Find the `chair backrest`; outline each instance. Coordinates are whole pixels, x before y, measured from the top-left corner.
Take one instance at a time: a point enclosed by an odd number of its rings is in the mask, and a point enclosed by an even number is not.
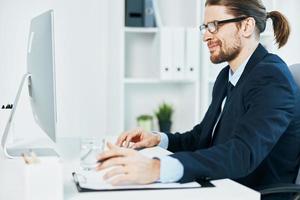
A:
[[[294,64],[289,67],[290,70],[299,88],[300,88],[300,63],[296,64]],[[300,186],[300,166],[299,169],[298,175],[296,180],[296,184],[299,184]]]

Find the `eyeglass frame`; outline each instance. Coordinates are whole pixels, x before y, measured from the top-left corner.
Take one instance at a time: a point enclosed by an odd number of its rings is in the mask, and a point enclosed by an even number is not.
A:
[[[217,21],[219,20],[215,20],[211,22],[206,23],[208,24],[203,24],[199,26],[200,31],[203,35],[207,30],[212,34],[213,34],[217,33],[219,29],[219,25],[223,25],[227,23],[238,22],[242,21],[250,17],[251,16],[240,16],[242,17],[238,17],[224,20]],[[213,31],[209,30],[209,25],[212,24],[215,26],[215,31]]]

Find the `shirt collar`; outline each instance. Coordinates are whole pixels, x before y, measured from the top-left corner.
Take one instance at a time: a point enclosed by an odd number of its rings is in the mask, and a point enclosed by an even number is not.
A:
[[[237,69],[234,73],[229,67],[229,79],[228,79],[233,86],[237,86],[236,85],[242,74],[251,56],[251,54]]]

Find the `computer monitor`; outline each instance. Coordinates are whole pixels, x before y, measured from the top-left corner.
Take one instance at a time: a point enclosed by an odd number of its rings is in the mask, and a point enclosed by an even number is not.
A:
[[[36,17],[31,20],[27,51],[27,74],[24,75],[18,90],[13,109],[12,110],[3,135],[1,144],[5,155],[10,158],[17,156],[21,156],[21,154],[30,150],[26,149],[11,149],[7,148],[7,140],[10,128],[24,84],[28,81],[28,91],[34,118],[39,127],[55,142],[56,140],[56,126],[57,122],[56,103],[55,78],[54,47],[53,20],[53,10],[50,10]],[[40,148],[31,150],[41,156],[54,155],[58,155],[51,149]]]
[[[56,107],[55,75],[54,55],[53,22],[53,11],[51,10],[36,17],[32,20],[30,25],[29,42],[27,54],[27,71],[30,75],[29,88],[29,92],[32,110],[33,110],[34,119],[49,137],[54,141],[56,140],[55,133],[56,135],[56,121],[57,123]]]

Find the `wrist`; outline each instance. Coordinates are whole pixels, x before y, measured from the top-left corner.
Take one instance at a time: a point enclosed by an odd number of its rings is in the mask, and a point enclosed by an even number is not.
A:
[[[156,158],[153,158],[152,161],[153,177],[153,182],[158,181],[160,178],[160,160]]]
[[[155,134],[156,144],[155,146],[159,145],[161,140],[161,135],[159,134]]]

